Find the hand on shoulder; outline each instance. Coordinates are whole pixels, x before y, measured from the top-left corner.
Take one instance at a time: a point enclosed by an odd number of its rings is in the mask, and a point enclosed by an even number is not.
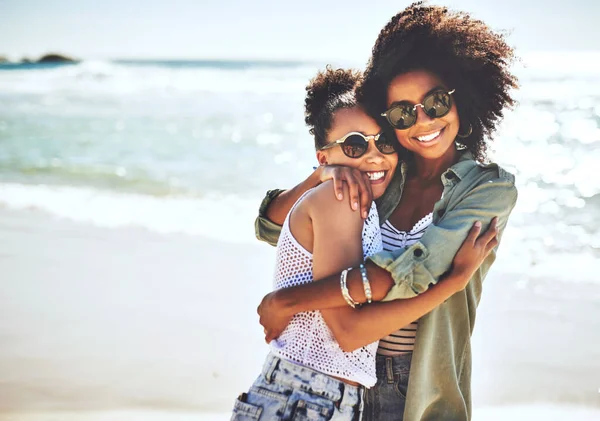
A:
[[[306,195],[293,209],[290,215],[290,229],[295,239],[308,251],[313,252],[315,238],[318,234],[321,238],[329,236],[334,237],[343,241],[343,236],[348,235],[352,238],[360,236],[364,222],[360,215],[359,211],[353,211],[347,202],[338,200],[335,196],[332,181],[327,181],[311,189]],[[348,192],[348,186],[345,186],[344,194]]]
[[[309,193],[305,199],[306,205],[306,209],[312,218],[326,219],[327,220],[337,218],[343,219],[345,222],[354,221],[362,227],[364,221],[361,217],[360,212],[352,209],[347,201],[341,201],[336,198],[332,180],[328,180],[316,187]],[[342,183],[342,190],[345,198],[349,193],[349,187],[346,183]]]

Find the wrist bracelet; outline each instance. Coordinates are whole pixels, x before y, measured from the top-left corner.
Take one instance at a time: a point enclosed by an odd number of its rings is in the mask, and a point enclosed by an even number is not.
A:
[[[349,268],[344,270],[341,272],[340,280],[340,284],[342,295],[345,300],[350,307],[355,308],[359,303],[353,300],[349,293],[349,291],[347,287],[347,275],[350,270],[353,268]]]
[[[372,301],[372,292],[371,288],[370,283],[367,277],[367,271],[365,266],[361,263],[359,267],[361,273],[364,291],[367,302],[367,303],[371,303]]]

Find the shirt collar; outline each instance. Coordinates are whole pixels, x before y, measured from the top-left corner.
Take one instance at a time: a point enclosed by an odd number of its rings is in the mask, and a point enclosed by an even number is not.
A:
[[[453,178],[453,176],[449,176],[450,172],[460,180],[462,180],[466,175],[477,163],[474,159],[472,153],[469,151],[465,151],[460,154],[458,161],[442,174],[447,178]]]
[[[458,178],[458,180],[462,180],[473,167],[480,164],[474,160],[473,155],[470,151],[466,150],[461,152],[458,161],[444,172],[442,175],[445,179],[449,180],[454,178]],[[402,179],[404,178],[407,171],[407,163],[402,161],[401,166]]]

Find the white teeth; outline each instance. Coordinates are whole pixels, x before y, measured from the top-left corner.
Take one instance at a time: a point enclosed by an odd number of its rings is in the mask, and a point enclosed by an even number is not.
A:
[[[385,175],[385,171],[380,171],[376,172],[366,172],[366,173],[368,177],[371,181],[375,181],[380,179],[384,177]]]
[[[438,136],[441,132],[441,130],[424,136],[418,136],[417,139],[422,142],[427,142],[432,140]]]

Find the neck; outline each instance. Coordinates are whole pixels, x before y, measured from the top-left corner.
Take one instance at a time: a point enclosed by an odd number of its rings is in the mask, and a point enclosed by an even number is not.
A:
[[[414,156],[412,172],[413,176],[425,182],[439,182],[442,174],[457,161],[459,154],[455,148],[451,147],[442,157],[435,159],[426,159],[415,154]]]

